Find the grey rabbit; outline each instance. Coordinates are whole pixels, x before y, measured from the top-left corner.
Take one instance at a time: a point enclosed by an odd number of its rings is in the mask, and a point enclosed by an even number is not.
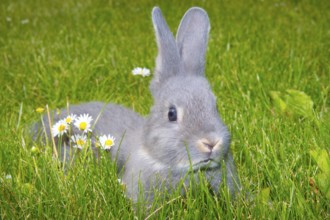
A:
[[[118,169],[122,171],[122,180],[126,185],[127,196],[137,201],[141,184],[146,199],[153,199],[153,188],[160,189],[160,183],[168,189],[176,186],[191,171],[197,180],[199,170],[204,173],[212,189],[217,192],[224,176],[229,190],[233,194],[238,191],[240,186],[237,177],[234,163],[230,149],[230,134],[220,117],[216,105],[216,99],[204,74],[205,56],[210,26],[208,15],[203,9],[196,7],[191,8],[187,11],[182,19],[175,39],[162,15],[160,8],[156,7],[152,9],[152,18],[158,49],[158,55],[156,61],[156,66],[150,86],[154,101],[149,115],[145,118],[129,109],[113,104],[107,104],[99,102],[93,102],[70,106],[70,113],[78,114],[89,113],[94,119],[100,116],[92,131],[98,134],[105,134],[110,133],[117,139],[117,144],[110,149],[112,157],[117,159]],[[64,112],[56,116],[54,120],[65,117]],[[119,147],[119,140],[123,140]]]

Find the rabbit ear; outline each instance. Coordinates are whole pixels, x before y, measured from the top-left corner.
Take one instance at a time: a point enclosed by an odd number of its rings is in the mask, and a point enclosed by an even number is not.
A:
[[[174,37],[162,15],[161,11],[158,7],[154,7],[152,13],[152,17],[153,25],[155,30],[158,49],[158,55],[156,61],[156,68],[154,77],[152,83],[152,87],[154,87],[160,82],[165,80],[170,77],[179,73],[180,69],[180,59],[177,46]]]
[[[208,35],[210,28],[210,24],[208,16],[206,12],[202,9],[197,7],[193,7],[187,11],[181,21],[176,37],[176,41],[178,46],[179,54],[181,58],[182,66],[185,72],[189,74],[193,74],[204,75],[205,55],[207,47]]]

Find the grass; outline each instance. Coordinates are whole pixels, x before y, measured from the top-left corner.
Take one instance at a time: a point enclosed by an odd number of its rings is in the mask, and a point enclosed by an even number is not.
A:
[[[173,1],[116,1],[90,0],[77,2],[72,0],[40,1],[3,0],[0,4],[0,180],[0,218],[65,219],[78,218],[137,219],[182,219],[249,219],[330,219],[330,201],[320,187],[316,177],[322,171],[309,152],[316,149],[325,149],[329,157],[330,132],[329,96],[330,83],[330,3],[326,1],[303,0],[299,1]],[[211,22],[211,30],[207,55],[206,74],[218,99],[218,108],[232,135],[232,150],[243,189],[243,196],[239,196],[235,201],[230,201],[224,188],[218,197],[205,192],[203,185],[196,192],[188,191],[184,198],[177,192],[165,198],[159,195],[148,211],[143,205],[134,205],[123,195],[121,186],[117,181],[115,164],[106,157],[102,157],[97,166],[91,157],[84,163],[79,162],[66,174],[59,168],[60,164],[51,158],[50,147],[40,146],[41,152],[30,151],[33,145],[30,137],[23,133],[29,125],[41,117],[34,110],[47,104],[53,109],[65,107],[67,102],[76,103],[94,100],[119,103],[147,116],[153,101],[148,89],[149,78],[138,78],[131,75],[131,70],[138,65],[152,69],[157,51],[151,21],[151,10],[154,5],[160,6],[171,29],[175,31],[184,12],[191,6],[197,5],[207,9]],[[312,117],[305,117],[295,111],[280,111],[272,101],[270,91],[277,91],[284,94],[289,88],[306,93],[314,103]]]

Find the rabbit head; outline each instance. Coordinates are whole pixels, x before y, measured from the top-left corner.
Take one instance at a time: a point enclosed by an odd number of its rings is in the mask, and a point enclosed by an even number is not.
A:
[[[220,117],[216,105],[216,98],[212,92],[209,84],[204,75],[205,57],[210,26],[208,15],[203,9],[194,7],[188,10],[182,19],[175,40],[165,21],[159,8],[155,7],[152,13],[152,18],[155,31],[158,49],[155,72],[150,87],[154,100],[154,105],[146,122],[143,133],[144,137],[143,150],[146,157],[159,167],[169,167],[173,170],[186,170],[192,167],[194,170],[203,169],[218,169],[225,158],[229,151],[230,139],[230,135],[226,127]]]

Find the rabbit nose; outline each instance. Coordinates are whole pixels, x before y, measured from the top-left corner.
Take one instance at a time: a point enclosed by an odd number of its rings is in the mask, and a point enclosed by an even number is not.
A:
[[[202,152],[210,153],[215,148],[220,144],[220,141],[219,140],[215,141],[210,141],[206,139],[202,139],[198,141],[197,148]]]
[[[208,148],[211,152],[214,147],[214,145],[210,143],[206,142],[202,142],[206,148]]]

